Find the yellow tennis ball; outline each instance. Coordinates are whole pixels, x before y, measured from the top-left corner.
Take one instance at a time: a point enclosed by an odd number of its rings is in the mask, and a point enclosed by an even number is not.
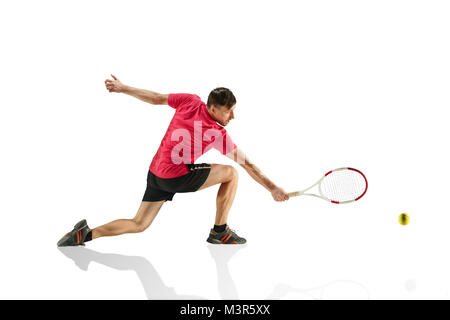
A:
[[[409,215],[405,213],[401,213],[403,214],[400,214],[399,219],[399,223],[402,225],[407,225],[409,223],[410,219]]]

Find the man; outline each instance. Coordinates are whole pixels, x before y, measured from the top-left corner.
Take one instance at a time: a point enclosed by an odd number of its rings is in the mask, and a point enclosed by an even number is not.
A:
[[[216,88],[210,93],[206,105],[197,95],[187,94],[161,94],[147,90],[135,88],[125,85],[112,74],[113,80],[105,80],[106,89],[110,92],[124,93],[154,105],[169,105],[176,111],[158,150],[151,163],[147,178],[147,187],[140,207],[134,219],[119,219],[90,230],[85,219],[78,222],[72,231],[68,233],[58,242],[58,246],[71,246],[82,245],[86,242],[97,238],[144,231],[149,227],[158,213],[165,201],[171,201],[175,194],[181,192],[194,192],[220,183],[216,201],[216,214],[214,226],[211,230],[207,242],[215,244],[242,244],[247,241],[238,235],[227,226],[227,218],[236,193],[238,181],[238,172],[233,166],[217,164],[194,164],[196,159],[212,148],[216,148],[223,154],[232,159],[243,167],[253,179],[269,191],[275,201],[284,201],[290,199],[285,191],[276,185],[261,172],[232,141],[224,127],[233,119],[236,106],[236,100],[232,92],[225,88]]]

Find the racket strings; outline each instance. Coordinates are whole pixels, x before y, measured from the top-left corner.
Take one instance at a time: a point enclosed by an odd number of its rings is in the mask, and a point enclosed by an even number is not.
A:
[[[322,181],[320,187],[322,195],[329,199],[333,201],[341,202],[354,200],[361,196],[366,189],[366,181],[363,176],[359,173],[355,171],[351,170],[340,170],[338,171],[334,171],[325,177]]]

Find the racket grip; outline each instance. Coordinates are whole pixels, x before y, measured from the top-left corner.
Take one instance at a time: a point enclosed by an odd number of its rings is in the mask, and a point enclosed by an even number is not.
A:
[[[292,192],[287,194],[289,195],[287,196],[292,197],[299,196],[300,194],[300,192]]]

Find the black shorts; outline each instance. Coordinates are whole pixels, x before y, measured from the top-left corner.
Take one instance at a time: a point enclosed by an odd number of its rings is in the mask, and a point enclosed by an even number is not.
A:
[[[208,177],[211,169],[211,165],[206,163],[202,163],[200,164],[186,164],[189,171],[189,173],[178,177],[166,179],[160,178],[156,176],[149,170],[147,178],[147,187],[142,201],[163,201],[161,200],[171,201],[175,193],[184,193],[197,191],[204,183]]]

